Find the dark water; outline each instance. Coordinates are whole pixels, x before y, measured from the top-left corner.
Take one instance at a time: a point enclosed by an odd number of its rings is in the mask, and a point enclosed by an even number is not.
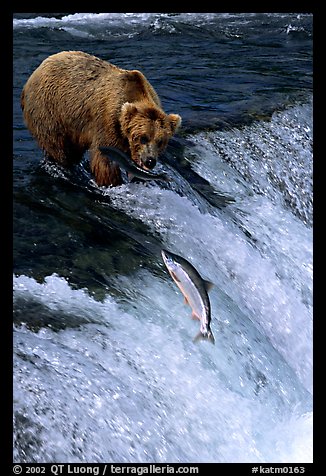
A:
[[[304,14],[53,14],[18,14],[14,16],[14,351],[15,462],[239,462],[252,461],[305,462],[312,461],[312,54],[312,16]],[[113,189],[97,187],[90,174],[86,155],[84,162],[69,172],[43,161],[42,153],[23,124],[19,100],[23,85],[34,69],[49,55],[65,49],[86,51],[124,68],[141,70],[158,92],[166,112],[180,114],[184,122],[179,134],[172,140],[157,169],[169,174],[172,183],[128,183]],[[198,326],[189,319],[189,310],[166,272],[159,251],[163,246],[189,259],[199,271],[216,284],[211,296],[216,346],[192,344]]]

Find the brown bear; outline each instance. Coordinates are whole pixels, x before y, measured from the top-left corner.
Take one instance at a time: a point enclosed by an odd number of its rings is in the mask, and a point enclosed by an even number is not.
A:
[[[176,114],[166,114],[162,109],[158,95],[142,73],[136,70],[125,70],[89,54],[78,51],[64,51],[46,58],[32,74],[24,86],[21,97],[21,104],[26,125],[46,155],[63,165],[68,166],[80,161],[85,151],[89,149],[91,170],[99,186],[119,185],[123,182],[119,166],[101,154],[98,146],[113,146],[128,154],[138,165],[146,169],[152,169],[156,164],[157,157],[166,147],[169,139],[175,132],[181,123],[181,117]]]

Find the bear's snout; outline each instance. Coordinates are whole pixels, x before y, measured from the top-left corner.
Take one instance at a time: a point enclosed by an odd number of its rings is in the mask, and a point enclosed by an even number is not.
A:
[[[144,166],[149,169],[153,169],[155,166],[157,162],[155,158],[153,157],[147,157],[144,162]]]

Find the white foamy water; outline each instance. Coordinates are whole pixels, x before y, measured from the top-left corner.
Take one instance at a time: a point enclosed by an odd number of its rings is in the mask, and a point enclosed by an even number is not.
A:
[[[44,310],[66,311],[68,321],[71,313],[88,316],[91,308],[96,322],[57,332],[45,328],[35,334],[23,326],[15,329],[15,419],[20,446],[20,456],[25,451],[27,461],[76,462],[118,461],[123,462],[193,462],[311,461],[311,444],[307,446],[311,433],[311,417],[309,399],[287,364],[269,342],[227,297],[219,294],[219,308],[217,313],[215,297],[212,306],[217,315],[213,327],[217,342],[216,346],[194,345],[191,340],[199,325],[189,320],[189,313],[170,281],[157,278],[146,271],[140,271],[131,279],[122,278],[117,280],[129,296],[133,294],[138,297],[123,306],[108,296],[103,303],[95,302],[85,291],[71,289],[64,279],[54,275],[47,278],[44,284],[37,284],[33,279],[22,276],[14,279],[15,296],[34,299],[44,302]],[[301,444],[304,432],[305,445]]]
[[[94,38],[95,37],[103,38],[106,34],[122,36],[126,34],[130,38],[137,34],[140,28],[150,28],[153,30],[163,30],[168,33],[174,33],[175,29],[172,23],[178,22],[200,26],[215,19],[217,14],[204,14],[188,13],[178,14],[154,13],[76,13],[67,15],[60,18],[39,16],[32,18],[13,18],[13,25],[14,29],[54,28],[64,30],[73,36]],[[125,28],[129,32],[123,32]]]
[[[272,188],[270,181],[272,158],[280,163],[274,171],[274,182],[278,176],[293,189],[292,195],[297,197],[297,203],[303,197],[307,216],[311,215],[312,178],[308,176],[311,169],[311,147],[306,135],[309,126],[302,125],[303,132],[301,136],[297,132],[297,141],[288,148],[289,153],[285,157],[284,150],[289,141],[289,118],[292,114],[301,123],[302,107],[295,111],[283,113],[281,121],[278,115],[258,133],[256,126],[250,128],[252,147],[245,157],[238,157],[238,143],[248,144],[248,131],[213,133],[207,133],[208,140],[200,134],[192,138],[199,144],[197,171],[221,192],[232,194],[236,199],[235,204],[228,207],[227,211],[213,214],[200,212],[198,208],[190,204],[188,198],[177,196],[174,192],[144,186],[141,193],[136,192],[137,185],[128,185],[107,192],[116,206],[141,219],[157,233],[164,237],[167,246],[177,253],[186,256],[199,269],[204,269],[210,280],[217,283],[265,332],[277,348],[291,364],[308,390],[312,388],[312,230],[303,224],[284,203],[283,190]],[[223,146],[228,149],[228,158],[236,163],[237,171],[230,167],[229,162],[221,161],[218,152]],[[266,147],[268,129],[274,133],[270,137],[275,143],[267,158],[260,151]],[[290,178],[285,177],[283,171],[291,164],[298,169]],[[252,173],[244,179],[241,167],[243,162],[243,167],[252,169]],[[236,147],[229,139],[237,133]],[[196,153],[196,148],[191,148],[191,154]],[[309,109],[303,108],[309,118]],[[273,139],[276,129],[278,140]],[[260,185],[254,185],[257,177]],[[290,140],[295,141],[295,134]]]
[[[152,235],[160,237],[165,247],[191,261],[204,277],[216,284],[210,294],[212,310],[212,329],[216,342],[215,347],[206,342],[194,346],[192,339],[198,331],[198,323],[190,320],[190,312],[158,256],[159,267],[154,271],[142,267],[131,274],[107,276],[107,293],[104,301],[98,301],[85,289],[75,289],[63,278],[57,275],[47,276],[43,284],[23,275],[14,277],[14,302],[34,303],[37,312],[64,320],[65,327],[58,331],[47,327],[34,332],[27,325],[15,326],[15,460],[53,462],[311,462],[312,457],[312,231],[308,224],[311,208],[309,200],[311,150],[302,145],[306,134],[288,137],[286,121],[296,119],[304,126],[309,109],[300,108],[275,116],[270,123],[241,130],[201,134],[191,137],[196,146],[185,152],[194,169],[218,191],[231,195],[235,202],[222,209],[198,207],[195,200],[154,184],[128,184],[112,189],[99,189],[110,201],[110,205],[147,225]],[[273,146],[273,153],[259,162],[268,137],[274,137],[278,137]],[[251,139],[251,148],[240,158],[235,155],[240,143]],[[298,201],[289,202],[277,177]],[[291,176],[284,176],[287,162],[297,168]],[[287,152],[285,145],[293,140]]]
[[[198,25],[212,21],[219,18],[230,17],[230,14],[202,13],[180,13],[176,14],[166,13],[147,13],[143,12],[135,13],[114,13],[76,13],[63,16],[61,18],[51,17],[45,17],[39,16],[32,18],[13,18],[13,24],[14,28],[22,28],[27,27],[31,28],[48,26],[53,27],[59,27],[68,24],[82,25],[99,24],[106,22],[112,24],[128,25],[157,24],[158,20],[165,19]]]

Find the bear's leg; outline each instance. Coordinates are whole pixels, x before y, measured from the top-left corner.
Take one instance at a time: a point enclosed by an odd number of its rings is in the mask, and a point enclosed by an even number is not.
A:
[[[51,162],[55,162],[66,168],[69,168],[81,162],[83,155],[82,153],[73,155],[62,152],[60,154],[56,153],[52,153],[47,151],[44,151],[45,159],[51,161]]]
[[[114,163],[102,155],[98,149],[90,150],[90,164],[91,170],[95,177],[96,183],[100,186],[110,186],[108,185],[117,186],[123,183],[120,170],[117,164]]]
[[[52,143],[50,140],[43,144],[39,141],[40,146],[43,148],[46,157],[51,160],[57,162],[61,165],[65,167],[69,167],[73,165],[81,162],[84,153],[86,149],[85,148],[81,148],[72,143],[68,138],[58,135],[56,141]]]

